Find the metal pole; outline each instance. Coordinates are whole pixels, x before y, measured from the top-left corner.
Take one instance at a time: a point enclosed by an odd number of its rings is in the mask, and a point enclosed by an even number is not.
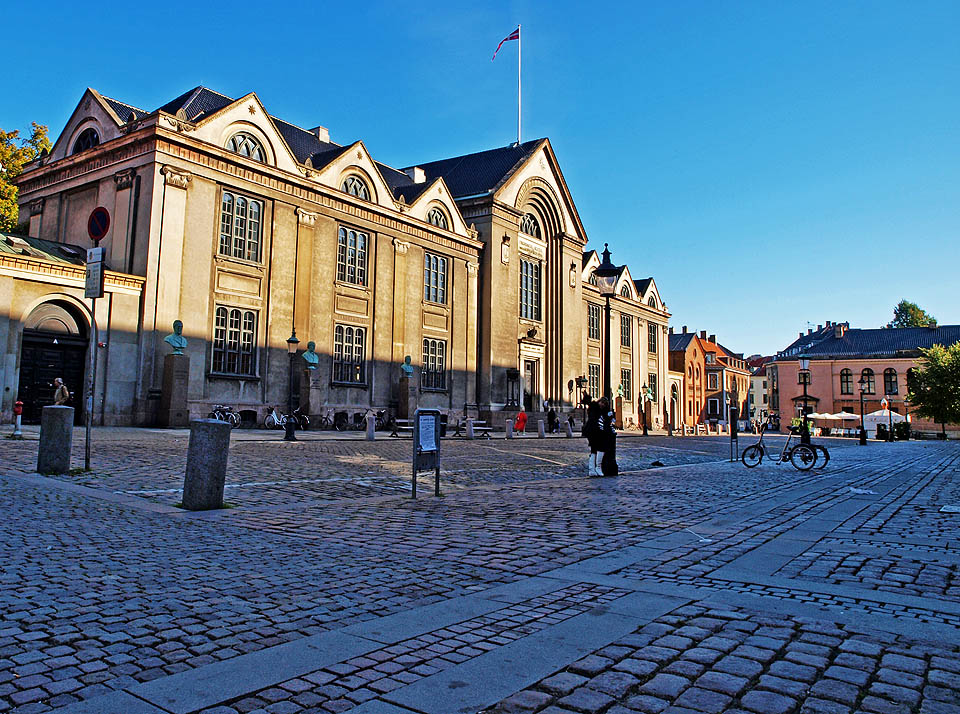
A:
[[[98,331],[96,317],[96,298],[91,298],[91,311],[92,339],[90,343],[90,356],[89,375],[87,381],[87,392],[85,420],[85,445],[84,470],[88,472],[91,470],[91,442],[92,420],[94,405],[94,395],[96,380],[96,354],[98,343]]]
[[[518,24],[517,33],[518,31],[518,120],[517,143],[520,144],[521,140],[521,60],[522,40],[521,25]]]
[[[415,453],[413,463],[412,471],[411,492],[411,498],[416,500],[417,494],[417,467],[416,448],[416,444],[414,445]]]
[[[807,388],[809,375],[805,373],[803,376],[803,413],[802,418],[801,443],[808,444],[810,443],[809,425],[808,426],[807,411],[808,399]]]
[[[611,357],[610,353],[611,349],[610,326],[611,322],[611,307],[609,295],[605,295],[605,325],[604,348],[604,379],[603,394],[607,398],[608,402],[612,402],[611,369]]]
[[[290,352],[289,358],[288,395],[288,414],[284,426],[285,432],[284,441],[297,441],[295,434],[295,418],[293,412],[294,364],[295,353]]]
[[[862,446],[867,444],[865,428],[864,421],[864,393],[861,387],[860,396],[860,402],[861,420],[860,429],[859,444]]]

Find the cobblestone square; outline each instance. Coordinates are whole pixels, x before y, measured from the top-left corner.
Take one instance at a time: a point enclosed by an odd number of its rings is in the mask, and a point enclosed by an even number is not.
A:
[[[833,455],[826,469],[803,472],[769,463],[750,470],[729,461],[728,439],[622,435],[618,449],[620,477],[587,479],[583,439],[443,440],[442,498],[433,497],[432,478],[422,474],[417,501],[409,499],[411,441],[309,432],[293,445],[266,431],[233,433],[224,510],[191,514],[178,508],[188,433],[182,430],[97,429],[92,472],[47,479],[34,474],[38,441],[0,440],[0,712],[274,714],[353,712],[357,714],[508,714],[622,714],[637,712],[868,714],[960,712],[960,515],[939,511],[945,505],[960,505],[960,450],[955,443],[825,441]],[[74,439],[74,464],[83,464],[82,431]]]

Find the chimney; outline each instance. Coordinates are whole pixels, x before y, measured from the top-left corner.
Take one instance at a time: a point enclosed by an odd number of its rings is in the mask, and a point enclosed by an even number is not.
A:
[[[674,334],[674,328],[671,326],[670,325],[668,334],[670,334],[670,335]]]
[[[846,325],[837,323],[833,326],[834,330],[834,334],[835,338],[842,338],[846,331]]]
[[[311,133],[315,134],[320,141],[326,143],[330,143],[330,137],[328,128],[322,126],[318,126],[312,129],[311,128]]]
[[[830,322],[829,320],[825,322],[827,328],[832,327],[832,325],[831,321]]]
[[[416,184],[424,183],[426,179],[424,170],[419,167],[411,167],[403,170],[411,179]]]
[[[807,335],[809,335],[813,333],[813,329],[812,328],[808,328],[807,333]]]
[[[802,331],[800,332],[799,333],[799,338],[802,338],[804,335]]]
[[[685,334],[688,332],[688,326],[684,325],[682,327],[682,333]]]
[[[716,343],[716,335],[714,334],[709,336],[709,341],[713,343]]]
[[[818,333],[822,331],[823,329],[823,325],[818,323],[817,330]]]
[[[706,330],[702,330],[700,333],[700,338],[706,340],[707,336],[707,334]]]

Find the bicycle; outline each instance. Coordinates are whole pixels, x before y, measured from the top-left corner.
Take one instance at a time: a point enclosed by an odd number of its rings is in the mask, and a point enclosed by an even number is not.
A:
[[[319,417],[317,423],[318,428],[322,430],[334,429],[334,421],[325,410]]]
[[[270,413],[264,418],[264,426],[269,429],[280,429],[284,428],[286,422],[287,416],[278,411],[278,407],[273,407]]]
[[[208,418],[226,422],[230,424],[231,428],[235,428],[241,424],[241,417],[239,413],[233,410],[233,408],[227,405],[217,404],[213,406],[213,410],[208,414]]]
[[[799,431],[795,428],[791,428],[789,435],[775,463],[778,465],[788,461],[798,470],[805,471],[813,467],[817,460],[817,450],[810,445],[799,443],[791,447],[790,444],[793,437]],[[764,456],[774,456],[763,443],[763,436],[772,420],[768,419],[761,428],[760,437],[757,443],[746,448],[741,455],[741,461],[748,468],[756,467],[761,463]]]

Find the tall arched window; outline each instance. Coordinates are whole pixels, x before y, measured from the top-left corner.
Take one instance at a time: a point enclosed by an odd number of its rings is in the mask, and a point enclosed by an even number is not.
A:
[[[350,195],[355,196],[363,200],[370,201],[370,193],[367,184],[359,177],[355,175],[351,175],[344,179],[341,186],[342,191]]]
[[[890,395],[898,394],[898,378],[896,370],[892,368],[887,368],[884,372],[884,390],[885,394]]]
[[[429,210],[427,214],[427,222],[442,229],[448,229],[448,223],[447,218],[443,211],[435,207]]]
[[[840,390],[841,394],[853,394],[853,389],[852,370],[845,368],[840,371]]]
[[[875,394],[875,376],[873,370],[869,368],[864,368],[861,373],[861,380],[864,382],[863,387],[863,392],[866,394]]]
[[[95,128],[90,127],[84,130],[77,138],[73,147],[72,153],[76,154],[99,145],[100,139],[98,132]]]
[[[259,140],[252,135],[246,132],[240,132],[235,134],[228,140],[226,148],[233,152],[260,162],[265,162],[265,153],[262,145]]]
[[[537,238],[541,237],[540,226],[535,216],[531,213],[525,213],[520,222],[520,231],[526,234]]]
[[[596,277],[595,272],[591,272],[588,279],[589,284],[594,286],[598,286],[599,284],[597,276]]]
[[[648,298],[647,302],[648,306],[656,308],[657,306],[656,298],[652,295]]]
[[[627,298],[631,297],[631,293],[628,285],[624,284],[625,285],[621,288],[620,295]]]

